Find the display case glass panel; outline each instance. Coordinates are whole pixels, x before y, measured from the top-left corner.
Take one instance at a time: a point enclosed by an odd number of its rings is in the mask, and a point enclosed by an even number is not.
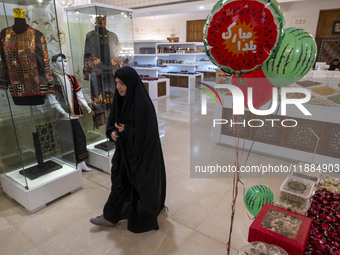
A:
[[[82,118],[82,125],[86,134],[88,149],[93,152],[101,154],[109,157],[113,155],[115,146],[106,137],[106,124],[109,117],[110,111],[113,101],[113,96],[115,87],[114,82],[114,74],[117,69],[125,65],[130,65],[133,58],[134,49],[133,40],[133,35],[132,14],[131,10],[97,3],[66,8],[69,33],[71,46],[72,60],[74,74],[78,80],[85,96],[91,101],[92,114],[91,118]]]
[[[35,1],[31,0],[22,0],[18,1],[2,0],[0,6],[0,25],[1,37],[0,46],[1,52],[0,67],[0,132],[2,137],[0,141],[0,155],[4,174],[27,189],[33,189],[76,170],[74,151],[73,138],[70,120],[66,119],[60,122],[57,117],[57,112],[48,99],[54,95],[54,83],[51,75],[50,58],[55,55],[61,53],[60,40],[54,0]]]

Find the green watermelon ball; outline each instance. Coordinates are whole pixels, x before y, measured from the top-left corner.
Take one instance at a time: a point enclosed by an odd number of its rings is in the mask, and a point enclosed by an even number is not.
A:
[[[271,84],[277,87],[285,87],[291,85],[305,76],[311,69],[314,64],[316,57],[317,47],[314,38],[309,33],[302,29],[293,27],[284,29],[283,36],[275,52],[271,57],[262,67],[264,74]]]
[[[272,204],[273,204],[273,200],[274,196],[272,191],[267,187],[263,185],[256,185],[252,187],[247,191],[247,192],[244,199],[245,204],[249,212],[255,217],[256,217],[261,210],[265,203]]]

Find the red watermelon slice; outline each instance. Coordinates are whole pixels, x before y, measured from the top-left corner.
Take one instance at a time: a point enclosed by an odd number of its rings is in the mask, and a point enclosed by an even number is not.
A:
[[[206,52],[212,62],[226,72],[235,74],[238,76],[259,68],[263,63],[267,61],[277,45],[281,34],[284,21],[277,4],[275,1],[257,0],[231,0],[227,1],[219,1],[214,7],[207,20],[204,30],[204,43]]]
[[[248,88],[251,87],[253,94],[253,105],[255,109],[257,109],[264,105],[272,99],[272,90],[275,86],[272,85],[265,76],[261,68],[258,69],[244,75],[239,78],[237,76],[233,75],[231,79],[231,83],[242,90],[244,97],[245,103],[244,101],[245,108],[249,108],[247,103],[248,101]]]

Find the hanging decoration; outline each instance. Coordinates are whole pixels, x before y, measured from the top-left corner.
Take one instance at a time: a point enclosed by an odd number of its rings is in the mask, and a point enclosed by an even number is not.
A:
[[[207,19],[204,29],[204,38],[203,40],[206,52],[212,62],[222,70],[227,73],[234,74],[239,77],[243,74],[247,73],[258,68],[267,61],[275,49],[279,41],[284,23],[284,19],[276,1],[256,0],[231,0],[225,1],[220,0],[213,8]]]
[[[274,87],[268,80],[264,74],[262,68],[260,68],[244,75],[240,78],[232,74],[231,80],[231,84],[241,89],[243,93],[245,99],[244,104],[247,109],[248,107],[248,88],[252,88],[252,100],[254,108],[257,109],[264,105],[272,99],[272,90]]]
[[[283,29],[284,19],[276,0],[220,0],[215,5],[208,16],[204,29],[204,36],[203,41],[206,53],[210,60],[225,73],[233,75],[231,79],[231,83],[241,89],[247,100],[249,87],[253,89],[252,99],[254,108],[259,108],[271,100],[273,87],[282,87],[287,86],[301,79],[311,68],[315,61],[316,45],[314,39],[305,30],[294,28]],[[244,202],[249,212],[255,217],[265,203],[272,204],[274,196],[270,189],[262,185],[256,185],[248,190]],[[236,211],[236,202],[240,178],[238,171],[233,178],[233,191],[231,221],[227,246],[227,254],[230,254],[232,230],[234,218]],[[236,155],[235,165],[239,168],[239,128],[237,128]],[[244,105],[249,108],[246,99]]]
[[[269,58],[274,52],[279,42],[284,24],[284,18],[282,13],[280,12],[278,3],[274,0],[221,0],[216,3],[208,17],[204,29],[204,37],[203,41],[206,53],[210,60],[224,72],[229,74],[233,74],[239,77],[260,68]],[[238,170],[233,179],[233,192],[231,221],[227,246],[227,254],[230,255],[231,243],[231,238],[235,213],[236,213],[236,203],[238,192],[238,185],[240,181],[239,171]],[[237,169],[239,169],[239,137],[240,131],[237,127],[236,163]],[[265,79],[263,72],[260,70],[248,77],[255,77]],[[239,85],[254,86],[259,84],[252,83],[238,79]],[[258,99],[254,99],[257,107],[267,100],[267,92],[265,97],[261,96],[262,103]],[[266,91],[269,91],[266,85]]]
[[[303,29],[291,27],[284,30],[283,36],[277,51],[275,55],[270,58],[262,67],[265,75],[272,84],[277,87],[284,87],[292,84],[304,77],[311,69],[316,59],[317,46],[313,37]]]
[[[236,212],[236,204],[238,193],[238,185],[239,183],[243,184],[240,179],[240,170],[239,172],[240,166],[240,160],[238,159],[242,158],[242,157],[244,150],[244,142],[243,145],[242,150],[240,150],[240,126],[238,125],[234,131],[236,135],[237,139],[236,144],[236,152],[235,165],[237,170],[234,174],[233,180],[232,195],[232,201],[231,208],[232,206],[231,219],[228,241],[226,246],[228,255],[230,254],[231,244],[231,234],[233,229],[233,225],[234,219]],[[236,116],[238,123],[240,117],[239,115]],[[233,121],[235,120],[233,115]]]

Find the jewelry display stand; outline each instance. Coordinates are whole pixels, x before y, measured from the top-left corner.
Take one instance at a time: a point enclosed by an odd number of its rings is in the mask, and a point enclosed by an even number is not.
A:
[[[63,167],[59,164],[51,160],[49,160],[45,162],[43,160],[43,155],[41,145],[39,138],[39,134],[37,131],[34,119],[33,107],[31,105],[30,107],[31,116],[33,131],[33,133],[32,133],[35,151],[35,155],[37,160],[37,165],[35,165],[25,169],[19,171],[19,173],[23,175],[31,180],[41,177],[41,176],[62,168]]]
[[[115,149],[115,143],[108,140],[104,142],[96,145],[94,147],[98,149],[104,150],[105,151],[109,151],[113,149]]]

